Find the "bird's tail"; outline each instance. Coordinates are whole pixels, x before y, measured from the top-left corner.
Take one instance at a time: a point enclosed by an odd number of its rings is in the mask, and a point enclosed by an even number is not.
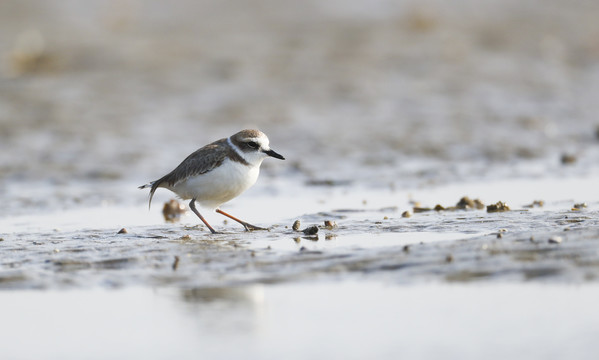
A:
[[[158,186],[156,181],[155,181],[139,186],[138,189],[140,189],[151,188],[149,196],[149,203],[148,208],[150,209],[153,196],[155,191]]]

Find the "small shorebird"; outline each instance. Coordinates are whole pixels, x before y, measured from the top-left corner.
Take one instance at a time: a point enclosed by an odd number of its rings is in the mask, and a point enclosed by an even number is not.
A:
[[[231,136],[218,140],[199,149],[191,154],[172,171],[158,180],[142,185],[139,189],[150,188],[149,207],[155,191],[160,187],[170,190],[184,200],[191,199],[189,205],[191,209],[209,229],[214,234],[216,232],[198,211],[195,205],[196,199],[202,206],[214,209],[219,213],[230,218],[243,225],[247,231],[264,229],[250,224],[220,210],[219,206],[236,197],[253,185],[258,178],[260,166],[264,159],[269,156],[283,160],[285,158],[269,147],[269,140],[265,134],[257,130],[243,130]]]

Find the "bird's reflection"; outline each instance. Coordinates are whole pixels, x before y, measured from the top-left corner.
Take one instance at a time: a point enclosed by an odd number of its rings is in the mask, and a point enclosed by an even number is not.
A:
[[[199,327],[212,334],[224,334],[228,336],[234,334],[248,334],[259,332],[263,327],[265,312],[265,297],[263,285],[252,285],[250,286],[204,287],[181,289],[178,295],[179,301],[185,305],[178,308],[185,312],[187,317],[195,319]]]
[[[218,302],[233,305],[241,305],[245,304],[250,305],[254,305],[262,303],[264,299],[264,294],[263,287],[259,285],[254,285],[250,286],[228,287],[204,287],[184,289],[181,290],[181,299],[187,303],[206,304]]]

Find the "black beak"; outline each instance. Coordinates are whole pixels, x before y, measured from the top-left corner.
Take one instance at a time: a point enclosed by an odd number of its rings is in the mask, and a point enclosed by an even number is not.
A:
[[[278,159],[285,160],[285,158],[281,155],[274,151],[274,150],[271,149],[267,151],[262,151],[266,154],[270,156]]]

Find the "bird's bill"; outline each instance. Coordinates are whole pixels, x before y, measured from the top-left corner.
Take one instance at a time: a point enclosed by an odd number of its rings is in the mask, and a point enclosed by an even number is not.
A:
[[[273,150],[271,149],[268,150],[263,152],[266,154],[270,156],[278,159],[285,160],[285,158],[284,157]]]

